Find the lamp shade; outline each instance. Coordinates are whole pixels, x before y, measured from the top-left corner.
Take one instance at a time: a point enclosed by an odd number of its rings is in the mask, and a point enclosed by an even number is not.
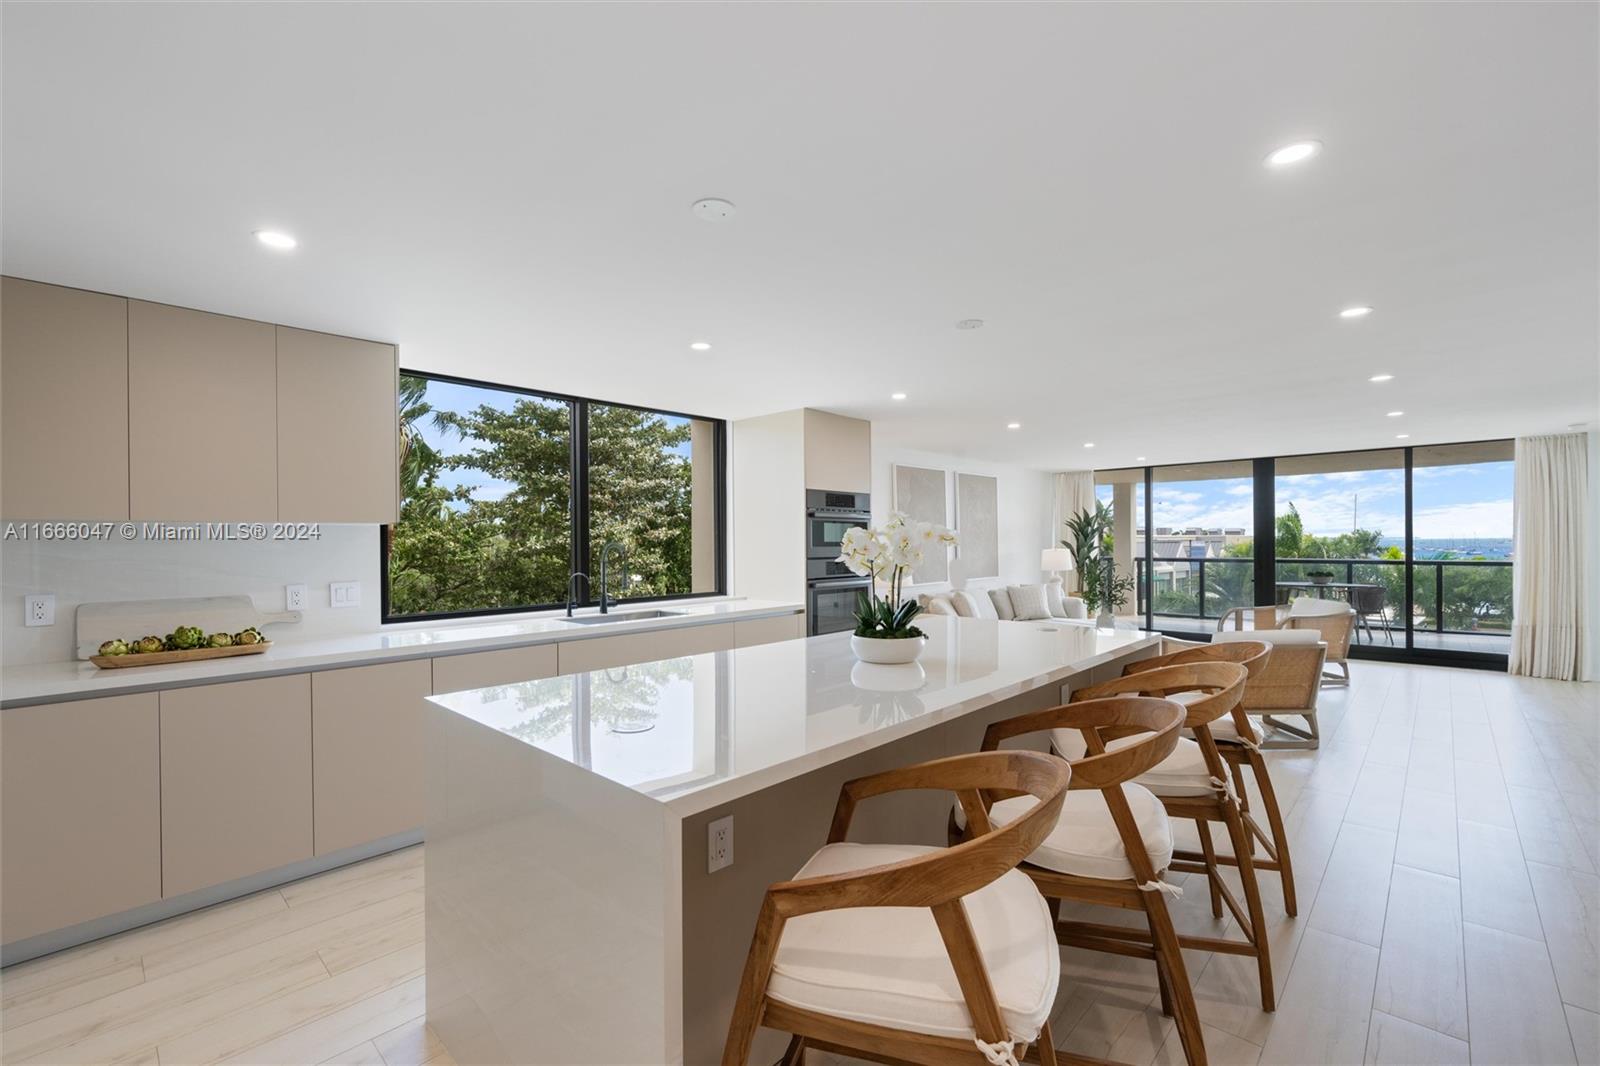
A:
[[[1041,559],[1041,569],[1050,572],[1061,572],[1075,570],[1071,550],[1064,548],[1050,548],[1042,550]]]

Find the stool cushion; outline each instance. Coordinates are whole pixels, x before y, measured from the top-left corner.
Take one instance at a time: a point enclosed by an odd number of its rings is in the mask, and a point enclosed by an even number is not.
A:
[[[832,1016],[906,1031],[958,1038],[974,1038],[975,1032],[953,968],[930,909],[889,907],[844,909],[803,915],[785,923],[766,994],[790,1006]],[[1027,875],[1013,869],[962,900],[1011,1038],[1029,1041],[1036,1039],[1054,1004],[1060,977],[1059,951],[1047,905]],[[928,846],[842,843],[823,846],[796,875],[796,879],[834,874],[887,864],[943,850]]]
[[[1232,713],[1211,721],[1209,728],[1214,740],[1220,743],[1240,743],[1241,737]],[[1197,691],[1170,694],[1166,698],[1185,705],[1202,698],[1207,694]],[[1250,732],[1246,739],[1251,743],[1258,745],[1262,743],[1264,735],[1257,719],[1249,717]],[[1185,735],[1192,736],[1192,730],[1186,730]]]
[[[1187,737],[1180,737],[1174,750],[1165,760],[1135,780],[1159,796],[1206,796],[1214,792],[1209,771],[1198,743]],[[1051,734],[1052,742],[1058,753],[1069,760],[1082,759],[1086,753],[1087,747],[1080,731],[1073,729],[1052,729]],[[1147,733],[1110,740],[1106,745],[1107,751],[1116,751],[1145,740]]]
[[[1055,871],[1104,880],[1131,880],[1135,875],[1102,792],[1084,788],[1067,792],[1058,822],[1046,840],[1028,859],[1030,863]],[[1154,871],[1159,873],[1170,865],[1174,848],[1169,820],[1161,801],[1144,786],[1128,782],[1122,786]],[[1037,803],[1032,797],[1020,796],[996,802],[989,813],[993,825],[1003,825],[1015,820]],[[957,822],[965,823],[958,804]]]

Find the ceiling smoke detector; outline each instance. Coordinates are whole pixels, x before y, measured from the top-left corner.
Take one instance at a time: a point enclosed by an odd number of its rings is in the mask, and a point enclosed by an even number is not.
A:
[[[720,222],[732,217],[736,210],[735,206],[732,202],[719,198],[706,198],[696,201],[691,205],[691,209],[698,218],[710,222]]]
[[[984,324],[984,320],[977,318],[971,318],[958,321],[955,325],[958,330],[975,330],[981,328]]]

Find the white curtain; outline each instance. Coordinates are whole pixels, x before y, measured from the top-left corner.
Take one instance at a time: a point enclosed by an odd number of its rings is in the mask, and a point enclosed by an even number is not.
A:
[[[1094,474],[1092,470],[1055,473],[1051,526],[1051,541],[1046,547],[1056,547],[1070,538],[1065,525],[1066,521],[1080,511],[1093,508],[1095,500]]]
[[[1584,433],[1518,438],[1515,444],[1513,622],[1509,669],[1512,674],[1567,680],[1584,680],[1585,643],[1593,620],[1588,617],[1587,568],[1595,564],[1587,550],[1589,523],[1587,440]]]

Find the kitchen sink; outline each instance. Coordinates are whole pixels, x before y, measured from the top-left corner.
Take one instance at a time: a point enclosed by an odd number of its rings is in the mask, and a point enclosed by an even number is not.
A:
[[[576,616],[561,619],[564,623],[581,625],[603,625],[683,616],[687,612],[670,610],[650,609],[645,610]]]

